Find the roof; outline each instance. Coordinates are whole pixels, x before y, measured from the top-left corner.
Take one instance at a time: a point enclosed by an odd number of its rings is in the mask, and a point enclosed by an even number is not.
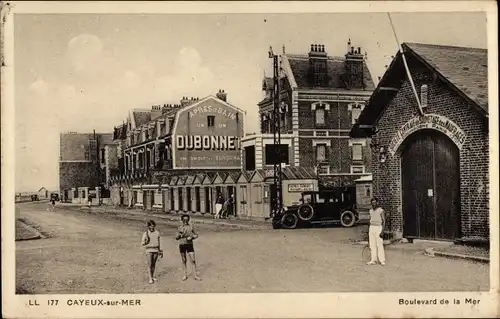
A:
[[[273,88],[274,84],[274,79],[271,77],[264,77],[262,85],[262,90],[267,90],[271,88]]]
[[[479,112],[486,116],[488,115],[488,94],[487,89],[488,85],[487,72],[487,50],[485,49],[426,44],[410,43],[403,43],[402,46],[409,64],[412,58],[430,69],[442,81],[458,94],[475,106]],[[364,126],[372,126],[392,99],[397,93],[403,82],[407,78],[401,54],[399,51],[390,64],[359,117],[358,122],[351,131],[351,136],[363,136],[372,134],[360,128]],[[383,90],[384,87],[393,87],[398,90]]]
[[[486,49],[437,45],[413,43],[406,43],[407,47],[426,62],[430,66],[447,80],[454,86],[485,111],[488,112],[488,54]]]
[[[298,87],[301,88],[312,88],[309,79],[309,74],[310,68],[309,57],[306,55],[292,55],[288,54],[287,57],[289,64]],[[345,88],[345,85],[341,79],[341,75],[345,73],[345,63],[346,59],[343,57],[328,57],[327,62],[327,66],[329,79],[328,88],[331,89],[340,89]],[[363,62],[363,69],[365,90],[373,90],[375,87],[371,74],[365,62]]]
[[[133,113],[136,128],[137,128],[151,121],[151,111],[139,110],[133,110],[132,115]]]
[[[281,169],[285,179],[288,180],[313,179],[316,179],[317,177],[315,169],[311,167],[285,167]],[[270,173],[274,170],[270,169],[258,169],[256,170],[263,178],[268,178],[266,173]]]

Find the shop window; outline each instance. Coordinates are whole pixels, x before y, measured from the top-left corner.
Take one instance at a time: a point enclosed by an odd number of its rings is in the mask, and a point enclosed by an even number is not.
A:
[[[215,126],[215,116],[209,115],[211,116],[207,116],[207,126],[210,128],[214,128]]]
[[[326,160],[326,144],[317,144],[316,147],[316,158],[318,162],[322,162]]]
[[[351,173],[354,174],[364,174],[365,172],[365,167],[360,165],[356,165],[358,166],[351,166]]]
[[[324,125],[325,123],[325,116],[326,110],[325,112],[325,107],[321,106],[317,106],[315,112],[316,125]]]
[[[352,159],[356,161],[363,160],[362,148],[362,144],[353,144],[352,147]]]

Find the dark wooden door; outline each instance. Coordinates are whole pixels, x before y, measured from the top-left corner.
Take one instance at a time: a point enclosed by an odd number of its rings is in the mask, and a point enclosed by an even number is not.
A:
[[[422,131],[409,137],[404,146],[401,160],[403,203],[403,236],[409,238],[446,239],[453,239],[460,236],[460,190],[459,167],[459,150],[449,138],[439,132],[431,131]]]

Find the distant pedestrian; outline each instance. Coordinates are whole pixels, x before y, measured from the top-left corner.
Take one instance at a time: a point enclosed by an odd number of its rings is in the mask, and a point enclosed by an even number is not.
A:
[[[91,208],[92,204],[92,198],[89,194],[88,199],[88,204],[89,210]]]
[[[200,276],[197,269],[195,254],[193,241],[199,237],[194,228],[194,227],[190,221],[190,215],[184,214],[181,218],[182,225],[178,229],[175,239],[179,241],[179,249],[183,265],[184,275],[182,279],[183,281],[187,280],[188,276],[187,271],[187,255],[188,255],[192,264],[194,273],[195,274],[194,279],[197,280],[201,280]]]
[[[150,220],[147,224],[147,230],[143,234],[141,241],[141,245],[145,247],[148,266],[149,283],[152,284],[157,281],[155,274],[156,264],[159,257],[163,257],[163,253],[161,249],[160,240],[160,234],[158,230],[155,229],[156,225],[154,221]]]
[[[372,208],[369,212],[370,216],[369,237],[369,245],[371,253],[371,259],[366,265],[374,265],[379,261],[381,265],[385,265],[385,254],[383,240],[383,232],[385,225],[385,212],[379,204],[377,198],[372,198],[371,202]]]
[[[221,193],[219,193],[216,200],[215,209],[215,213],[214,217],[215,219],[219,219],[220,218],[223,207],[223,206],[225,202],[224,198]]]
[[[221,216],[223,219],[227,219],[229,215],[231,215],[233,211],[234,195],[232,194],[226,201],[224,204],[222,211]]]
[[[52,197],[50,201],[50,210],[53,212],[55,212],[55,199]]]

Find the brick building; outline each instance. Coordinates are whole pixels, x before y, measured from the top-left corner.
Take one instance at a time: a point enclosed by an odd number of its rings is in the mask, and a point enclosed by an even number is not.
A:
[[[88,192],[89,188],[104,186],[106,181],[105,150],[105,145],[112,144],[113,138],[113,134],[109,133],[92,133],[60,133],[59,181],[61,198],[66,201],[73,201],[77,199],[87,200]]]
[[[487,72],[487,50],[481,49],[408,43],[402,45],[422,107],[421,113],[411,86],[408,80],[400,52],[393,60],[374,92],[351,133],[352,137],[371,137],[373,148],[372,163],[374,192],[389,215],[388,222],[391,231],[396,237],[456,240],[487,240],[489,236],[489,146]]]
[[[349,133],[374,88],[374,83],[366,64],[366,54],[361,53],[361,48],[352,47],[349,39],[348,51],[344,57],[329,57],[323,45],[311,45],[310,53],[303,55],[283,53],[280,57],[280,100],[282,104],[281,121],[282,143],[288,146],[288,165],[315,168],[320,176],[322,181],[330,186],[338,186],[353,185],[354,180],[370,172],[370,147],[366,137],[360,138],[350,138]],[[247,170],[273,167],[266,164],[266,148],[273,144],[272,127],[273,96],[274,86],[272,78],[264,77],[262,87],[265,97],[258,104],[261,123],[261,134],[247,136],[242,140],[244,166]]]
[[[154,105],[151,110],[132,109],[124,124],[115,128],[114,139],[117,145],[116,154],[116,171],[111,172],[108,182],[112,187],[112,197],[115,204],[151,208],[164,208],[167,198],[175,196],[176,203],[187,201],[191,204],[191,198],[198,198],[199,203],[205,196],[210,201],[213,194],[200,193],[199,187],[192,192],[190,188],[176,190],[176,195],[168,193],[168,181],[173,176],[194,177],[198,174],[205,174],[213,178],[218,174],[241,171],[241,161],[240,140],[244,133],[244,112],[227,102],[227,94],[221,90],[214,96],[209,96],[204,99],[183,97],[179,104]]]

